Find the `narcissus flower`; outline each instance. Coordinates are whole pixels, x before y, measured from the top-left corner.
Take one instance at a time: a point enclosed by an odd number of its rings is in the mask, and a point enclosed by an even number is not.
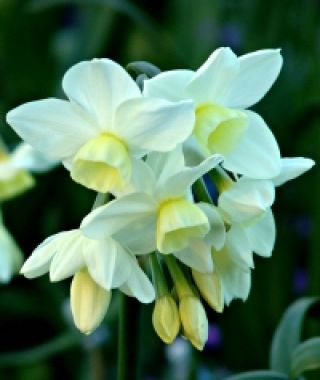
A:
[[[280,154],[277,142],[263,120],[257,113],[245,110],[260,100],[270,88],[276,79],[282,66],[282,58],[279,50],[261,50],[238,57],[234,54],[230,48],[219,48],[213,52],[206,62],[195,72],[190,70],[174,70],[162,73],[144,82],[144,96],[155,96],[174,101],[185,99],[192,99],[195,106],[194,110],[196,118],[193,133],[193,138],[188,140],[187,146],[189,150],[187,155],[191,156],[191,151],[195,151],[204,157],[214,153],[222,154],[224,158],[222,165],[227,170],[254,178],[264,179],[276,176],[280,170]]]
[[[314,164],[314,160],[303,158],[283,158],[281,162],[281,170],[279,175],[270,180],[255,180],[243,177],[232,184],[228,183],[225,190],[219,196],[217,209],[214,205],[208,206],[216,209],[229,227],[223,248],[219,249],[212,247],[212,258],[215,269],[210,273],[201,273],[193,268],[193,277],[201,294],[211,307],[218,311],[222,311],[224,303],[228,304],[234,299],[239,298],[245,301],[249,294],[251,283],[251,270],[254,266],[253,259],[253,252],[263,257],[270,257],[275,243],[276,229],[274,218],[271,209],[275,195],[275,186],[279,186],[309,170]]]
[[[27,103],[9,112],[6,120],[24,140],[49,157],[60,160],[69,169],[74,180],[87,187],[100,192],[115,192],[123,189],[131,178],[131,165],[132,157],[139,157],[150,151],[169,151],[188,137],[192,131],[194,120],[192,101],[169,102],[165,100],[142,97],[139,87],[121,66],[109,59],[93,59],[95,60],[81,62],[70,68],[64,76],[62,86],[70,101],[51,98]]]
[[[51,282],[60,281],[73,275],[83,269],[87,268],[88,272],[94,281],[101,287],[107,290],[115,288],[119,288],[125,293],[136,298],[140,301],[146,303],[151,302],[154,298],[154,290],[150,281],[140,267],[135,257],[128,252],[116,241],[111,237],[104,236],[104,239],[98,240],[90,239],[83,235],[81,229],[76,229],[52,235],[48,238],[34,250],[32,254],[23,265],[21,273],[28,278],[34,278],[49,272]]]
[[[21,143],[11,152],[8,151],[2,141],[0,141],[0,200],[4,201],[20,194],[31,188],[34,184],[34,180],[31,173],[39,173],[47,171],[57,165],[57,161],[49,160],[40,153],[36,151],[29,145],[25,143]]]
[[[83,222],[83,231],[90,237],[98,238],[113,232],[114,227],[118,229],[119,233],[115,234],[116,238],[136,254],[145,254],[156,250],[164,254],[174,253],[182,261],[201,270],[207,270],[212,266],[209,246],[205,244],[206,238],[212,240],[212,235],[208,235],[211,223],[219,226],[214,237],[217,241],[221,240],[220,234],[224,234],[223,222],[217,213],[211,213],[207,217],[205,207],[195,204],[190,196],[190,187],[194,182],[221,161],[221,157],[216,155],[207,159],[197,166],[193,167],[186,167],[181,149],[177,149],[167,154],[153,153],[147,157],[146,162],[136,160],[131,192],[93,211]]]

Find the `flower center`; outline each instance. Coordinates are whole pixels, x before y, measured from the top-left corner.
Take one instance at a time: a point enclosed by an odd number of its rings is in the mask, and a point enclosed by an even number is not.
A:
[[[108,192],[121,191],[125,185],[130,180],[131,174],[131,163],[126,145],[119,139],[112,135],[106,134],[102,134],[86,142],[78,151],[73,160],[73,164],[71,170],[71,177],[77,182],[89,188],[103,193]]]
[[[214,104],[206,104],[198,107],[196,111],[196,122],[194,132],[196,138],[208,154],[217,153],[225,155],[229,153],[234,149],[248,127],[248,122],[246,114],[241,111],[228,108]]]
[[[162,202],[158,210],[157,227],[157,249],[162,253],[167,254],[181,250],[187,247],[191,239],[204,237],[208,233],[210,228],[208,220],[205,214],[193,203],[183,198],[179,198],[177,199],[169,200]]]

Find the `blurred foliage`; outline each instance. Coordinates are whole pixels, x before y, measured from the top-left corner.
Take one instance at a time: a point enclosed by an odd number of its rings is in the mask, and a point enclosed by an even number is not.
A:
[[[0,101],[1,133],[9,144],[15,144],[19,140],[5,123],[5,115],[8,110],[23,102],[53,96],[62,96],[61,79],[66,69],[80,60],[96,57],[109,57],[124,65],[133,61],[149,61],[164,70],[174,68],[197,68],[216,47],[229,45],[238,55],[261,48],[282,48],[284,67],[279,79],[266,98],[256,106],[276,135],[284,156],[308,156],[320,162],[320,73],[320,3],[316,0],[268,0],[177,0],[153,2],[145,0],[0,0]],[[320,172],[317,167],[312,172],[280,189],[274,209],[277,221],[278,237],[273,256],[269,261],[257,257],[251,294],[247,303],[235,302],[220,316],[208,310],[212,324],[219,330],[220,340],[215,344],[208,344],[203,353],[190,353],[190,362],[183,362],[190,379],[219,379],[233,372],[267,367],[272,333],[287,306],[299,295],[320,295],[320,197]],[[116,297],[104,325],[91,337],[81,337],[71,326],[66,304],[69,283],[50,284],[47,277],[31,281],[16,277],[10,286],[0,287],[0,378],[11,380],[93,379],[114,378],[116,358]],[[95,194],[72,182],[65,170],[59,167],[54,172],[37,177],[38,187],[3,205],[5,222],[27,255],[48,235],[63,230],[77,227],[84,215],[89,211]],[[171,348],[165,351],[161,343],[152,330],[150,307],[144,307],[141,313],[140,361],[144,373],[149,375],[149,379],[176,378],[170,356],[178,354]],[[310,323],[305,334],[314,334],[320,326]]]

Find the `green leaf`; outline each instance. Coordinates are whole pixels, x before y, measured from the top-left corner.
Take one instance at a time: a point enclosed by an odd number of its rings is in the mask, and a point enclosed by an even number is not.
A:
[[[281,373],[275,371],[265,370],[257,370],[259,371],[254,371],[246,372],[231,376],[226,378],[225,380],[283,380],[288,379],[288,376]]]
[[[310,298],[303,298],[297,301],[290,306],[285,313],[280,322],[273,337],[270,356],[270,366],[272,370],[279,371],[285,373],[289,373],[291,366],[291,357],[293,352],[300,342],[302,323],[306,313],[312,304],[318,301],[318,298]]]
[[[52,356],[74,347],[81,344],[82,336],[78,333],[72,332],[68,332],[59,336],[52,339],[52,340],[34,347],[25,350],[7,353],[0,354],[0,367],[7,366],[13,366],[28,365],[42,361]]]
[[[315,337],[305,341],[296,347],[292,355],[291,368],[291,376],[295,378],[299,376],[304,372],[309,370],[320,369],[320,337]]]

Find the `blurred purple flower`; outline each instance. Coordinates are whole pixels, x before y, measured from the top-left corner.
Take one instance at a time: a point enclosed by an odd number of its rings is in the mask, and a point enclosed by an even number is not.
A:
[[[228,46],[232,49],[234,50],[238,50],[240,49],[242,44],[243,38],[241,31],[236,25],[232,24],[226,24],[221,28],[220,37],[220,45],[223,46]]]
[[[303,238],[307,238],[310,236],[311,230],[311,219],[306,215],[301,215],[294,219],[293,225],[295,230],[299,236]]]
[[[206,348],[216,348],[220,346],[222,342],[222,334],[220,329],[217,325],[213,324],[210,324],[209,326],[208,339],[206,344]]]
[[[298,294],[301,294],[305,292],[308,286],[309,282],[309,277],[307,272],[305,268],[304,268],[298,267],[300,268],[296,268],[293,279],[293,287],[294,291]]]

